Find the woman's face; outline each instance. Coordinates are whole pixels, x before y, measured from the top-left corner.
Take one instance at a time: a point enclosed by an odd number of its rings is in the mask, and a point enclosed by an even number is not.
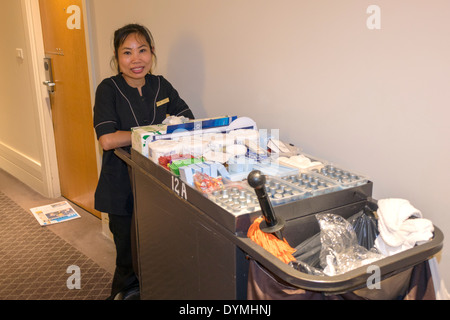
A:
[[[123,76],[129,85],[133,87],[139,87],[145,84],[145,75],[149,73],[153,65],[152,52],[150,46],[145,39],[137,34],[133,33],[128,36],[118,50],[118,64]]]

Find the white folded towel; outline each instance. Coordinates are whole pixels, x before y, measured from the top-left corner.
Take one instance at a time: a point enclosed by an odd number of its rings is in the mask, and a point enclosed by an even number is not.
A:
[[[433,225],[431,221],[422,217],[422,213],[417,209],[411,205],[409,201],[404,199],[382,199],[378,201],[378,211],[377,209],[379,235],[375,241],[375,246],[383,255],[391,255],[413,247],[417,244],[420,244],[432,238],[434,229]]]

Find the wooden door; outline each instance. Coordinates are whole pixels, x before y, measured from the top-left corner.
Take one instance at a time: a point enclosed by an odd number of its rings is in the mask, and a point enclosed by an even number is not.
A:
[[[85,33],[83,19],[83,9],[81,0],[39,0],[40,11],[46,58],[50,58],[53,76],[54,92],[49,94],[51,104],[61,191],[62,196],[88,211],[99,217],[102,215],[94,209],[94,194],[98,178],[95,141],[88,69]]]

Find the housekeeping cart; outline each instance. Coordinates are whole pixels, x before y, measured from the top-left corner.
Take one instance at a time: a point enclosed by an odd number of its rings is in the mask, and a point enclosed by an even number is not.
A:
[[[426,281],[418,282],[418,278],[427,274],[425,262],[443,248],[443,234],[438,227],[434,227],[434,237],[425,243],[400,253],[375,261],[381,279],[380,288],[372,290],[366,287],[373,276],[366,265],[337,276],[314,275],[302,272],[283,262],[247,237],[247,232],[253,221],[262,215],[261,210],[240,214],[234,214],[207,198],[202,193],[185,183],[181,179],[131,148],[131,154],[122,149],[116,149],[116,154],[130,166],[134,199],[138,273],[141,290],[141,299],[310,299],[347,298],[391,299],[402,298],[408,295],[415,283],[415,292],[426,292],[429,288]],[[294,247],[320,231],[314,214],[323,212],[332,213],[347,218],[374,202],[371,198],[373,185],[370,180],[361,185],[301,200],[278,205],[274,209],[276,216],[283,220],[283,236]]]

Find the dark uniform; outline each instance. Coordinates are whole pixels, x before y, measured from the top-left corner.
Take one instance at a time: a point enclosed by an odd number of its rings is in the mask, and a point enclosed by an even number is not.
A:
[[[130,87],[121,75],[117,75],[102,81],[97,88],[94,109],[94,127],[98,138],[105,134],[113,133],[117,131],[130,131],[134,127],[160,123],[165,119],[167,114],[171,115],[182,116],[193,119],[193,114],[187,105],[172,86],[164,77],[148,74],[145,78],[146,82],[142,89],[142,97],[137,88]],[[95,209],[109,214],[111,232],[113,233],[117,251],[116,268],[113,282],[112,295],[137,282],[132,267],[130,236],[131,219],[133,211],[133,197],[127,164],[115,155],[113,150],[108,150],[103,153],[101,173],[95,195]]]

